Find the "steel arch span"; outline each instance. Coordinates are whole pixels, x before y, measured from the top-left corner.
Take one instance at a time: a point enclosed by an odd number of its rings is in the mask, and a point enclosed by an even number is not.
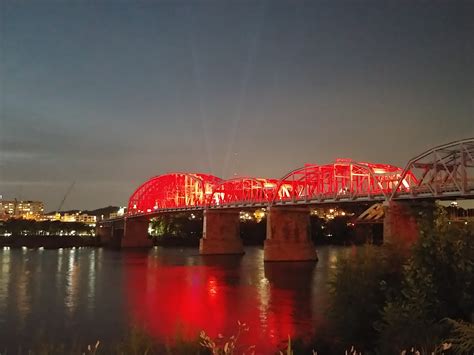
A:
[[[406,166],[402,174],[402,178],[392,193],[391,199],[404,198],[440,198],[461,197],[474,198],[474,138],[467,138],[432,148],[410,160]],[[400,187],[404,177],[412,173],[417,177],[417,181],[410,190],[405,190]]]
[[[270,179],[249,177],[240,177],[235,179],[224,180],[215,186],[210,200],[209,201],[209,206],[236,205],[268,204],[272,200],[274,192],[276,188],[278,180],[274,179]]]
[[[416,177],[408,171],[401,179],[403,169],[392,165],[358,162],[348,159],[337,159],[333,164],[321,165],[308,164],[289,173],[279,181],[273,200],[273,204],[314,202],[348,201],[357,200],[388,200],[395,188],[405,191],[410,190],[411,185],[416,184]]]
[[[212,194],[214,186],[219,183],[221,179],[212,175],[196,173],[182,173],[170,173],[154,177],[150,179],[137,188],[130,198],[128,206],[128,214],[144,214],[166,209],[177,209],[197,207],[204,207],[209,198]]]
[[[177,172],[153,177],[138,187],[129,200],[127,215],[150,214],[167,210],[209,208],[242,207],[293,204],[306,204],[343,201],[385,201],[396,199],[431,198],[474,198],[474,138],[469,138],[433,148],[410,160],[404,170],[393,165],[358,162],[348,159],[337,159],[334,163],[323,165],[307,164],[290,172],[279,180],[251,177],[242,177],[225,180],[208,174]]]

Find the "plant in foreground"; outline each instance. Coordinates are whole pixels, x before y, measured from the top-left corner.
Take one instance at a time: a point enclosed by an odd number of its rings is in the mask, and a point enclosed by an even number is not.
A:
[[[227,339],[224,339],[223,335],[219,333],[217,341],[212,340],[204,331],[201,331],[200,336],[201,341],[200,345],[210,350],[212,355],[230,355],[237,354],[236,352],[239,348],[238,342],[240,337],[243,332],[248,332],[249,329],[245,323],[238,322],[238,329],[236,334],[231,336]],[[237,353],[244,355],[248,354],[251,355],[255,354],[255,345],[249,347],[242,352]]]
[[[447,350],[448,347],[453,349],[454,354],[467,354],[469,353],[474,354],[474,324],[462,321],[457,321],[450,319],[444,320],[451,326],[452,330],[451,335],[442,345],[442,350]]]

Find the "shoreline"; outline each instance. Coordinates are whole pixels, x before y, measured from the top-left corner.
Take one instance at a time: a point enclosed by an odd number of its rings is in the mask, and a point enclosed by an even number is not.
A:
[[[8,247],[14,249],[20,249],[24,247],[32,249],[38,248],[51,249],[83,247],[103,247],[112,249],[116,249],[102,242],[98,236],[71,236],[51,235],[47,236],[41,235],[31,235],[29,236],[16,236],[0,237],[0,248]],[[159,238],[153,238],[153,246],[165,247],[186,247],[195,248],[199,247],[199,239],[195,236],[189,236],[185,237],[181,236],[167,236]],[[359,240],[335,240],[331,241],[317,239],[313,241],[315,246],[332,245],[359,245],[364,243]],[[263,238],[242,237],[243,246],[263,246]],[[381,244],[381,240],[380,242],[374,244]]]
[[[18,236],[0,237],[0,247],[7,247],[15,249],[25,247],[34,249],[35,248],[54,249],[80,247],[99,247],[103,246],[98,237],[65,236],[54,235],[44,236],[32,235],[34,236]]]

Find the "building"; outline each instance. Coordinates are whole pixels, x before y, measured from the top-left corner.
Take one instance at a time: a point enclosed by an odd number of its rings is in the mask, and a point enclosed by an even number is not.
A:
[[[71,213],[73,214],[66,213],[60,216],[59,220],[62,222],[78,222],[91,225],[95,225],[97,218],[96,216],[92,215],[85,214],[81,212],[76,212],[78,213]]]
[[[123,217],[127,210],[127,208],[125,207],[120,207],[117,212],[114,212],[110,213],[109,217],[107,218],[112,219]]]
[[[44,206],[43,202],[39,201],[29,201],[7,200],[0,200],[0,220],[6,220],[12,218],[21,219],[25,219],[42,220],[44,215]]]

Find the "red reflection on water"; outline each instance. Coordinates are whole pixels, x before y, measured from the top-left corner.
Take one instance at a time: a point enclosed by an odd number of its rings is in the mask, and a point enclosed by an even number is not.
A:
[[[293,290],[278,287],[278,278],[273,283],[269,272],[270,280],[263,277],[255,283],[250,283],[246,280],[238,278],[238,273],[232,274],[238,281],[232,283],[228,281],[228,269],[203,265],[181,266],[159,265],[157,261],[150,258],[143,263],[129,263],[125,269],[125,285],[129,309],[133,323],[142,327],[160,342],[173,343],[177,337],[186,340],[195,340],[202,329],[214,339],[219,333],[228,336],[235,334],[238,328],[237,321],[245,322],[251,330],[241,336],[241,343],[245,346],[256,345],[259,353],[272,353],[291,336],[311,335],[314,331],[311,320],[310,296],[303,300],[297,299],[301,296]],[[294,326],[298,322],[298,329]]]

